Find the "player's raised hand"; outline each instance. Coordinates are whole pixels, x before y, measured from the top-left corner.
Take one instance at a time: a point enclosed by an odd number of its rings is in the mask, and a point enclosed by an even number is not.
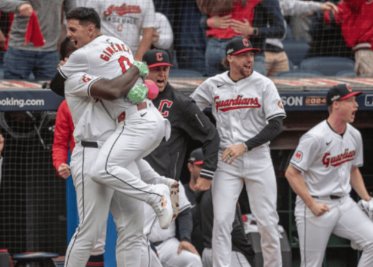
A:
[[[312,212],[315,216],[320,216],[329,211],[330,210],[328,205],[314,201],[309,207]]]

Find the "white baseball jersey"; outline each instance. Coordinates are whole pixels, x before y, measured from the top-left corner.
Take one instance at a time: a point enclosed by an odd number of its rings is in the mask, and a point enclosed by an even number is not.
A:
[[[114,36],[126,43],[130,47],[132,52],[136,54],[140,41],[140,36],[143,28],[155,28],[155,10],[153,0],[77,0],[77,6],[93,7],[98,13],[101,19],[101,29],[104,34],[110,36]]]
[[[117,38],[103,35],[101,35],[86,45],[75,51],[71,54],[66,64],[60,67],[59,71],[62,76],[66,78],[70,77],[73,74],[79,72],[110,79],[118,76],[126,72],[126,71],[132,64],[134,60],[130,49],[121,41]],[[108,101],[101,100],[114,121],[121,112],[133,106],[135,106],[125,98]]]
[[[220,145],[223,149],[231,144],[244,142],[258,134],[266,125],[269,119],[280,116],[284,117],[286,116],[280,96],[273,82],[264,76],[254,71],[249,77],[236,82],[232,81],[227,72],[212,77],[203,82],[191,95],[201,109],[212,106],[212,112],[216,120],[217,128],[221,140]]]
[[[326,120],[311,129],[303,135],[291,159],[291,164],[304,173],[305,181],[311,195],[322,197],[332,195],[337,195],[341,196],[346,195],[350,192],[351,188],[350,181],[350,174],[352,166],[362,166],[363,162],[363,155],[362,140],[360,132],[351,125],[347,124],[346,132],[342,135],[338,134],[332,130]]]
[[[89,92],[91,84],[92,84],[99,79],[95,76],[90,75],[80,72],[72,75],[65,83],[65,96],[70,110],[75,112],[71,112],[74,125],[74,138],[77,143],[83,140],[89,141],[90,140],[103,142],[112,134],[116,126],[116,122],[111,118],[106,110],[105,106],[102,102],[98,106],[97,100],[93,98],[89,101],[90,94]]]

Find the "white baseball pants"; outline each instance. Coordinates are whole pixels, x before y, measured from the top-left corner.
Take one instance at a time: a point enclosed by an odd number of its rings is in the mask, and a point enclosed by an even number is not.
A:
[[[351,198],[350,196],[346,196],[338,200],[324,199],[317,199],[317,201],[328,205],[331,210],[320,216],[315,216],[299,197],[297,198],[295,212],[297,228],[299,238],[301,259],[301,267],[321,267],[322,265],[329,238],[332,233],[338,236],[354,241],[359,247],[363,248],[363,252],[359,262],[358,267],[364,267],[373,266],[373,223]]]
[[[257,220],[259,232],[261,236],[261,245],[263,256],[264,267],[282,267],[282,260],[280,242],[280,236],[278,230],[278,224],[279,218],[276,211],[277,205],[277,190],[276,179],[268,146],[261,146],[250,151],[235,160],[232,164],[228,164],[220,160],[222,151],[219,154],[218,168],[213,179],[212,192],[214,217],[212,242],[213,262],[213,267],[230,267],[231,261],[232,244],[231,237],[232,225],[235,215],[236,205],[244,183],[245,183],[251,209],[253,214]]]
[[[230,267],[251,267],[250,263],[248,261],[244,255],[240,252],[236,251],[232,251],[231,256],[231,260]],[[212,262],[212,250],[208,248],[204,248],[204,249],[202,253],[202,259],[203,267],[213,267]]]

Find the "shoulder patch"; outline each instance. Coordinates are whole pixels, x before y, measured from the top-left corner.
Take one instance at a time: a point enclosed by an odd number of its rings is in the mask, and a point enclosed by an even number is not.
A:
[[[295,152],[294,156],[294,160],[298,162],[300,162],[301,161],[303,157],[303,153],[302,152],[298,150],[298,151]]]
[[[82,81],[85,83],[87,83],[93,79],[90,75],[86,74],[85,73],[82,77]]]

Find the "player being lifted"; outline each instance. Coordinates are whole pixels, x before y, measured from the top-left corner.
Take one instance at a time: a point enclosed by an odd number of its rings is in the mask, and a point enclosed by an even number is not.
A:
[[[270,154],[269,141],[275,138],[282,130],[282,120],[286,115],[278,92],[273,82],[269,79],[253,70],[254,60],[254,55],[259,49],[253,48],[247,38],[237,37],[228,43],[226,49],[226,61],[230,70],[205,80],[193,93],[192,97],[200,108],[212,107],[212,112],[215,118],[220,139],[220,150],[218,167],[214,177],[212,187],[214,220],[213,225],[212,250],[214,267],[230,266],[231,252],[231,234],[237,200],[245,183],[251,209],[258,222],[258,228],[261,235],[261,245],[263,253],[264,267],[277,267],[282,266],[282,261],[278,228],[279,217],[276,211],[277,192],[276,179]]]
[[[363,251],[358,266],[363,267],[373,266],[373,223],[351,198],[349,194],[352,187],[362,199],[361,203],[365,206],[368,212],[373,213],[373,201],[366,189],[359,167],[363,165],[363,146],[360,132],[350,124],[354,121],[358,106],[355,98],[362,92],[354,92],[344,83],[331,88],[326,95],[329,114],[328,118],[315,126],[302,136],[286,171],[285,175],[290,185],[297,195],[295,211],[296,222],[299,239],[302,267],[321,267],[329,238],[332,233],[355,242]]]
[[[126,254],[126,266],[140,266],[141,243],[138,239],[143,236],[143,200],[151,205],[158,216],[162,227],[166,227],[170,224],[172,217],[172,212],[169,187],[178,183],[173,180],[165,178],[161,181],[167,185],[151,185],[144,182],[128,169],[129,165],[135,161],[139,167],[147,163],[141,159],[154,149],[169,132],[169,127],[168,123],[153,106],[149,100],[142,101],[146,94],[146,90],[139,90],[146,87],[135,83],[138,76],[134,75],[134,64],[142,77],[147,74],[147,68],[139,62],[135,62],[131,52],[125,44],[118,39],[100,34],[100,20],[98,15],[92,8],[76,8],[67,14],[68,36],[75,44],[78,49],[72,54],[64,65],[59,68],[60,77],[55,80],[65,80],[66,91],[65,95],[73,116],[75,128],[74,136],[77,142],[71,165],[73,177],[80,177],[80,181],[75,181],[75,185],[85,189],[78,200],[78,204],[82,206],[79,210],[83,212],[80,223],[67,251],[65,266],[84,266],[91,250],[105,225],[112,195],[114,190],[131,197],[134,201],[124,203],[122,209],[126,208],[127,245],[124,249],[131,247],[134,252]],[[131,89],[125,99],[123,90],[136,84],[136,91]],[[92,180],[105,185],[105,189],[95,186]],[[117,125],[117,130],[113,133],[113,126]],[[123,89],[118,90],[122,84],[126,85]],[[116,76],[120,79],[107,80]],[[101,147],[100,153],[96,152]],[[91,185],[92,189],[86,185]]]

